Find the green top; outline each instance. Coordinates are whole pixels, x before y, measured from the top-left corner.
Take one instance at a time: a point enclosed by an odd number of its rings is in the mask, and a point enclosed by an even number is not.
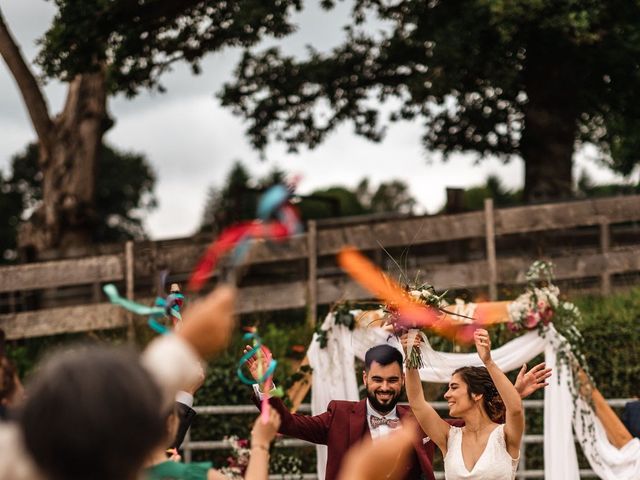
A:
[[[212,462],[199,462],[186,464],[181,462],[165,461],[146,469],[146,480],[207,480],[208,470],[212,468]]]

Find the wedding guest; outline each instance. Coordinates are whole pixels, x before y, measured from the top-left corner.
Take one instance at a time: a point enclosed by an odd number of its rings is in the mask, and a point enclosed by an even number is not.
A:
[[[622,416],[622,420],[624,424],[633,437],[640,438],[640,399],[636,399],[636,400],[626,403],[623,412]]]
[[[166,434],[166,413],[173,404],[176,392],[197,380],[199,362],[225,347],[229,341],[234,324],[235,289],[221,286],[202,301],[194,304],[184,314],[189,320],[177,334],[164,336],[153,341],[141,357],[130,351],[105,347],[78,348],[57,354],[43,363],[29,388],[29,394],[18,416],[18,425],[0,428],[0,451],[13,453],[11,459],[5,456],[0,462],[0,479],[20,480],[25,479],[70,480],[91,478],[97,480],[133,480],[138,478],[145,460]]]
[[[186,464],[180,462],[179,458],[167,460],[166,443],[160,443],[150,457],[145,475],[146,480],[225,480],[229,478],[213,467],[211,462],[198,462]],[[259,416],[256,420],[251,433],[251,452],[244,478],[246,480],[268,480],[269,447],[277,432],[280,425],[280,419],[278,413],[271,408],[268,420],[265,424]],[[177,420],[174,414],[170,414],[167,421],[168,438],[174,438]]]

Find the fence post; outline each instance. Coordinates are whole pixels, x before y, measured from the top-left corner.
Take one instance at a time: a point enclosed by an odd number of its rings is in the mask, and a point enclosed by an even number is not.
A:
[[[134,299],[134,242],[130,240],[125,243],[125,272],[126,294],[127,299],[132,300]],[[127,337],[129,342],[133,342],[135,339],[135,333],[133,312],[126,312],[127,328]]]
[[[495,243],[495,230],[494,217],[493,198],[486,198],[484,201],[485,227],[486,245],[486,250],[489,278],[489,296],[491,301],[497,300],[497,269]]]
[[[601,218],[599,226],[600,228],[600,248],[605,260],[605,267],[601,274],[601,291],[602,295],[609,295],[611,292],[611,275],[608,270],[607,254],[610,249],[610,225],[606,218]]]
[[[308,260],[308,296],[307,300],[308,310],[307,322],[310,326],[315,327],[317,320],[317,234],[317,225],[315,220],[308,220],[307,240]]]

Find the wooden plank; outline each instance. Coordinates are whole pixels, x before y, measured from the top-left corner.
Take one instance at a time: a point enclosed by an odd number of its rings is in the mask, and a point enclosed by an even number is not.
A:
[[[635,272],[640,271],[640,247],[624,247],[610,250],[607,254],[597,253],[585,254],[554,258],[552,260],[555,267],[555,275],[557,279],[566,280],[594,277],[599,277],[605,269],[611,274]],[[526,283],[525,272],[531,263],[529,259],[511,258],[498,260],[499,275],[508,283]]]
[[[548,230],[573,228],[579,226],[589,226],[598,225],[604,217],[611,224],[640,220],[640,195],[566,202],[551,204],[517,207],[495,210],[496,235],[500,235]]]
[[[134,292],[135,288],[134,281],[134,241],[127,241],[125,244],[125,269],[126,273],[125,277],[126,291],[126,298],[130,300],[134,300]],[[132,343],[135,341],[135,326],[133,312],[126,312],[127,332],[127,337],[129,342]]]
[[[338,252],[346,245],[352,245],[361,250],[378,250],[381,244],[385,247],[405,246],[467,238],[478,238],[484,236],[484,219],[482,211],[462,214],[420,217],[338,228],[318,231],[318,255],[330,255]]]
[[[610,251],[610,226],[606,219],[602,219],[600,225],[600,243],[601,253],[606,254]],[[609,295],[611,292],[611,275],[607,267],[601,272],[601,295]]]
[[[255,312],[303,308],[306,304],[306,281],[297,281],[299,282],[275,283],[270,285],[245,287],[240,289],[236,309],[239,314]]]
[[[307,304],[308,308],[308,319],[307,323],[312,327],[315,327],[317,319],[317,235],[316,222],[312,220],[308,222],[307,242],[308,248],[308,300]]]
[[[105,255],[85,258],[45,262],[4,267],[0,267],[0,292],[4,292],[50,288],[72,285],[89,284],[96,282],[104,282],[120,280],[124,278],[122,255]]]
[[[491,301],[497,300],[497,290],[498,276],[496,260],[494,217],[493,199],[487,197],[484,201],[485,231],[485,235],[487,262],[489,276],[488,280],[489,286],[489,296]]]
[[[123,308],[107,303],[102,304],[57,308],[12,314],[0,315],[0,328],[4,329],[8,339],[26,338],[53,335],[63,333],[69,333],[125,327],[127,324]]]

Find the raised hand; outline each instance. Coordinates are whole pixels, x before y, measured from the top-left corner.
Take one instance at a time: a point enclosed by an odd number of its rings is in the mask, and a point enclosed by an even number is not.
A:
[[[260,373],[264,374],[269,366],[272,358],[268,350],[261,346],[262,358],[262,365],[260,369],[257,358],[255,354],[247,360],[247,365],[252,376],[257,381],[260,377]],[[253,347],[249,345],[245,345],[243,352],[244,355],[249,352]]]
[[[543,362],[533,367],[532,369],[527,372],[527,366],[525,363],[519,372],[514,385],[520,396],[523,399],[527,397],[536,391],[548,385],[546,381],[551,375],[551,368],[545,368],[545,363]]]
[[[270,444],[277,434],[281,421],[280,416],[276,410],[270,407],[269,412],[269,420],[264,424],[260,415],[255,421],[251,433],[251,443],[252,447],[266,448],[268,450]]]
[[[483,329],[477,329],[474,333],[474,339],[477,352],[480,358],[484,364],[491,361],[491,341],[487,330]]]
[[[224,349],[228,344],[235,326],[234,305],[236,297],[236,290],[232,287],[223,285],[218,287],[203,299],[192,304],[184,313],[184,325],[176,334],[185,339],[195,350],[201,358],[208,358],[219,351]]]
[[[410,334],[408,333],[404,333],[400,338],[400,342],[402,346],[405,353],[407,353],[407,352],[409,348],[409,341]],[[422,336],[420,335],[415,335],[414,338],[413,345],[411,346],[415,346],[419,347],[422,341]]]

